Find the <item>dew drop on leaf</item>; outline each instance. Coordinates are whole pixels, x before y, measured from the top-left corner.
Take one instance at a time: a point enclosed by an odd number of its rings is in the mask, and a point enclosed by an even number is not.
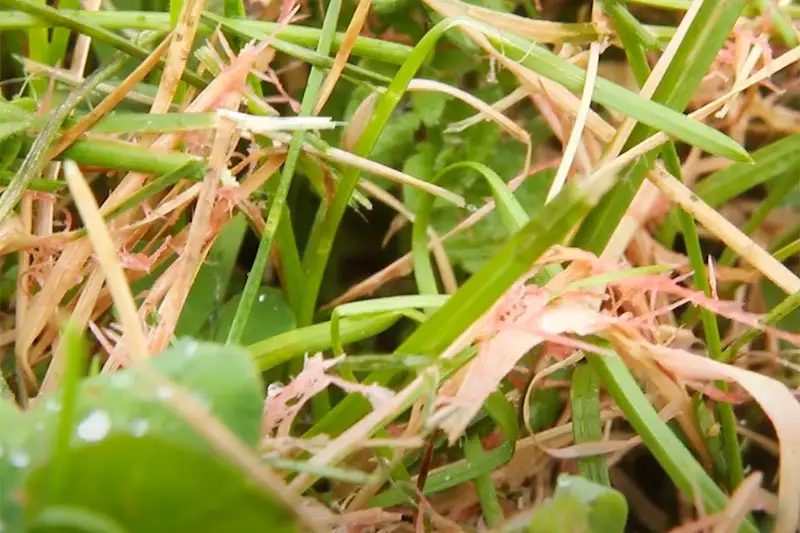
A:
[[[78,438],[86,442],[97,442],[106,437],[111,427],[111,419],[107,412],[100,410],[94,410],[85,419],[78,424],[77,429],[77,434]]]
[[[9,456],[9,461],[11,465],[17,468],[23,468],[27,467],[30,463],[30,458],[26,452],[22,451],[12,451]]]
[[[149,422],[144,419],[137,419],[132,422],[131,427],[131,431],[132,435],[136,437],[140,437],[144,436],[147,432],[149,428]]]

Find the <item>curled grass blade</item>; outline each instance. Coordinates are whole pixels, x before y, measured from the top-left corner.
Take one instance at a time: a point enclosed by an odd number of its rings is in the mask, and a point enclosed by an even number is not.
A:
[[[385,314],[391,312],[402,313],[421,322],[425,319],[424,315],[405,314],[409,311],[420,308],[427,309],[437,309],[447,301],[448,295],[426,295],[399,296],[359,301],[341,305],[335,308],[332,313],[330,323],[332,348],[336,355],[344,353],[341,340],[340,329],[341,318],[362,316],[372,314]]]
[[[690,452],[660,417],[631,375],[620,357],[609,355],[589,355],[587,359],[627,419],[681,492],[691,500],[695,497],[701,497],[707,512],[713,512],[724,509],[727,504],[727,497],[708,475]],[[758,531],[752,523],[747,521],[739,528],[740,532],[756,533]]]
[[[492,169],[480,163],[472,162],[459,162],[448,166],[437,173],[429,182],[436,183],[445,175],[452,171],[460,169],[469,169],[477,171],[488,183],[501,218],[507,230],[512,233],[520,229],[528,221],[528,217],[524,210],[503,181]],[[438,294],[437,282],[430,259],[428,248],[428,229],[434,198],[427,195],[421,198],[414,220],[412,234],[412,249],[415,279],[420,294]]]

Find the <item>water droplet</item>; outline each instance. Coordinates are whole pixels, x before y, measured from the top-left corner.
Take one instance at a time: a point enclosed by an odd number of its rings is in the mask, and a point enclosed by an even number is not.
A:
[[[478,206],[471,204],[467,204],[466,207],[467,211],[471,212],[475,212],[479,209]]]
[[[109,385],[113,388],[122,389],[130,387],[133,383],[133,379],[131,373],[127,371],[121,371],[111,375],[109,379]]]
[[[187,357],[192,357],[198,354],[199,348],[199,343],[194,341],[190,341],[185,344],[184,352]]]
[[[274,382],[269,384],[267,388],[267,398],[271,398],[280,392],[283,388],[283,383],[279,382]]]
[[[144,436],[147,432],[149,428],[149,422],[144,419],[137,419],[132,422],[131,427],[131,431],[132,435],[136,437],[140,437]]]
[[[61,403],[56,400],[51,398],[45,401],[45,410],[52,413],[58,413],[61,409]]]
[[[264,302],[266,298],[264,294],[262,294],[258,296],[258,302]]]
[[[78,425],[76,431],[78,438],[86,442],[97,442],[106,437],[111,427],[111,420],[107,412],[100,410],[94,410],[82,421]]]
[[[27,467],[30,463],[30,457],[26,452],[22,451],[12,451],[9,456],[9,461],[11,465],[17,468],[23,468]]]
[[[165,401],[170,399],[173,395],[172,389],[166,386],[159,386],[156,391],[156,395],[159,400]]]

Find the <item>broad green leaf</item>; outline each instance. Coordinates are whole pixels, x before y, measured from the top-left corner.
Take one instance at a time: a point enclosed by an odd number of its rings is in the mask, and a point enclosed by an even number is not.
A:
[[[26,121],[19,121],[17,122],[8,122],[0,123],[0,141],[3,141],[9,138],[18,134],[26,131],[30,125],[30,123]]]
[[[13,135],[0,140],[0,171],[5,170],[16,158],[20,152],[22,147],[22,138],[17,135]],[[7,182],[10,183],[11,179]]]
[[[73,408],[62,402],[63,396],[59,393],[41,397],[24,415],[6,402],[0,403],[0,517],[5,525],[11,525],[20,519],[21,490],[30,469],[47,464],[61,472],[71,467],[64,448],[70,449],[115,438],[152,438],[178,446],[188,454],[205,454],[210,461],[214,454],[209,454],[209,445],[180,417],[165,404],[170,391],[151,384],[136,365],[128,369],[83,380],[69,401]],[[153,367],[163,375],[186,389],[249,446],[256,447],[260,437],[263,385],[247,352],[239,348],[199,343],[195,341],[181,341],[152,361]],[[69,483],[54,483],[51,487],[61,487],[68,493],[73,486],[73,476],[64,474]],[[121,465],[140,459],[125,455]],[[63,416],[69,416],[69,425],[62,427]],[[61,429],[67,429],[66,438],[62,438]],[[143,473],[151,474],[142,467],[139,474]],[[31,502],[31,492],[24,501]]]
[[[623,533],[627,521],[628,505],[621,493],[606,486],[591,482],[579,476],[561,475],[558,479],[554,497],[536,509],[530,523],[529,532],[536,533]]]
[[[494,210],[476,225],[446,241],[445,248],[450,258],[470,274],[475,273],[496,253],[500,250],[508,237],[508,230],[498,210]],[[554,172],[548,170],[531,176],[513,193],[519,203],[525,208],[525,212],[529,215],[533,215],[544,203],[546,192]],[[435,209],[433,225],[441,232],[445,227],[452,228],[456,222],[455,217],[457,210]]]
[[[45,523],[32,529],[38,532],[84,531],[74,519],[81,514],[102,518],[108,523],[118,524],[122,531],[133,533],[217,532],[224,531],[268,531],[278,533],[298,531],[289,512],[232,466],[218,458],[154,435],[114,435],[97,442],[74,447],[70,451],[66,475],[70,482],[62,493],[47,497],[48,477],[51,465],[46,463],[32,471],[26,487],[26,516],[33,525]],[[72,509],[74,513],[63,513],[64,508]]]
[[[262,383],[248,354],[243,349],[181,339],[176,345],[151,361],[155,370],[185,389],[247,444],[254,447],[259,441],[262,410]],[[73,416],[76,423],[71,443],[90,442],[110,434],[154,435],[201,449],[207,448],[205,441],[178,415],[165,404],[170,392],[152,384],[135,364],[128,369],[87,379],[81,383]],[[34,431],[31,448],[35,460],[40,461],[49,454],[52,433],[60,417],[61,403],[59,396],[45,396],[26,414]]]
[[[176,329],[176,336],[186,336],[197,337],[199,333],[209,326],[209,323],[218,318],[219,308],[227,293],[230,281],[241,244],[247,228],[247,222],[242,214],[238,214],[223,228],[211,249],[206,260],[198,272],[178,321]]]
[[[21,531],[23,516],[21,489],[26,473],[26,468],[29,464],[30,458],[25,441],[28,433],[27,426],[28,422],[16,406],[8,400],[4,399],[0,401],[0,456],[0,523],[5,531]]]

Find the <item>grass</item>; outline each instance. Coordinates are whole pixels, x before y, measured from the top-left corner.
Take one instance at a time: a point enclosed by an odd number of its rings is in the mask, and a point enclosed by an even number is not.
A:
[[[572,1],[454,0],[282,3],[135,0],[113,5],[0,0],[0,359],[0,530],[194,531],[257,530],[268,520],[276,531],[330,531],[346,524],[386,531],[794,531],[800,522],[800,406],[795,398],[800,327],[798,101],[793,75],[799,58],[796,8],[763,1],[635,0]]]

